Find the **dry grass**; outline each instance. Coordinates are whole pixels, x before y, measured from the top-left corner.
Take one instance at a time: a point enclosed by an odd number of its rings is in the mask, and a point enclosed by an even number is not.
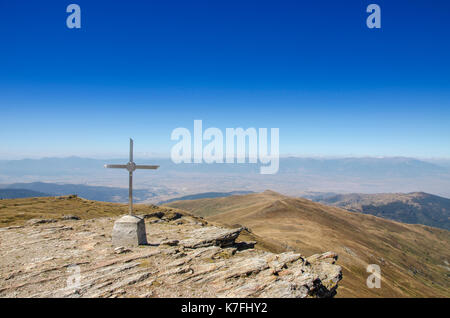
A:
[[[17,199],[10,199],[0,200],[0,227],[24,224],[28,219],[47,219],[60,218],[65,215],[72,215],[80,217],[82,219],[90,219],[99,217],[124,215],[129,212],[126,204],[100,202],[87,200],[73,196],[62,196],[60,197],[45,197]],[[171,213],[177,210],[172,208],[162,208],[151,205],[138,204],[133,207],[136,214],[149,214],[157,211],[161,211]]]
[[[167,205],[186,210],[198,215],[205,216],[209,220],[230,226],[241,224],[250,228],[255,235],[286,249],[294,249],[307,256],[331,250],[339,254],[338,262],[343,268],[343,279],[338,290],[338,297],[450,297],[450,282],[448,261],[450,263],[450,231],[419,225],[410,225],[358,213],[349,212],[338,208],[326,206],[304,199],[294,199],[269,191],[263,193],[212,199],[173,202]],[[369,289],[366,285],[367,274],[366,269],[368,264],[380,264],[382,272],[382,289]]]

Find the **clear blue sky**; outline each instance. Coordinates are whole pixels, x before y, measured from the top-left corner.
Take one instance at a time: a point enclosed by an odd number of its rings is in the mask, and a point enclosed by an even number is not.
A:
[[[450,157],[450,1],[411,0],[273,1],[222,0],[146,1],[104,1],[94,0],[48,1],[0,0],[0,158],[54,156],[108,156],[125,153],[129,136],[135,137],[137,152],[168,155],[173,143],[170,139],[171,130],[179,126],[192,129],[194,119],[202,119],[205,127],[280,127],[280,151],[284,154],[338,156],[343,155],[370,155],[436,157]],[[82,29],[75,30],[66,28],[66,6],[71,3],[80,4],[82,12]],[[366,6],[371,3],[380,4],[382,12],[382,29],[375,30],[366,28]]]

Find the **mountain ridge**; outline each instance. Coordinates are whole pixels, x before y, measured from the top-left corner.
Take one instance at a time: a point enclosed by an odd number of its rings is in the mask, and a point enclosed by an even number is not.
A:
[[[423,225],[411,225],[360,213],[350,212],[340,208],[327,206],[305,199],[293,198],[270,191],[260,193],[222,198],[172,202],[168,206],[185,210],[214,222],[225,225],[238,224],[249,228],[257,235],[279,242],[292,251],[302,250],[305,254],[314,254],[326,247],[338,253],[344,276],[338,297],[449,297],[450,283],[448,272],[450,232],[448,231]],[[367,277],[366,270],[368,264],[380,264],[382,271],[382,289],[369,289],[365,283]]]
[[[357,193],[347,194],[339,194],[335,195],[311,197],[313,201],[328,205],[339,207],[350,211],[373,215],[410,224],[421,224],[450,230],[450,199],[422,192],[413,192],[409,193],[396,193],[362,194]]]

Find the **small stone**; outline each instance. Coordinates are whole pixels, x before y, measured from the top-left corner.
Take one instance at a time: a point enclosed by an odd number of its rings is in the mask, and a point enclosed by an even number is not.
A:
[[[114,251],[116,254],[120,254],[130,252],[130,249],[128,249],[122,246],[118,247],[117,246],[114,250]]]
[[[334,262],[338,259],[338,255],[334,252],[328,251],[330,252],[328,252],[321,254],[315,254],[305,259],[310,263],[313,263],[317,261],[321,261],[323,260],[330,259]]]
[[[171,239],[173,240],[164,240],[160,242],[160,245],[165,245],[174,246],[178,245],[179,241],[180,240]]]
[[[167,212],[167,214],[166,212],[162,218],[163,219],[170,221],[176,220],[182,217],[182,214],[181,214],[177,212]]]
[[[160,211],[156,212],[155,212],[143,215],[143,218],[150,218],[155,217],[161,219],[164,215],[164,213]]]
[[[42,224],[49,223],[53,223],[58,221],[54,219],[31,219],[27,221],[27,224],[32,225]]]
[[[73,215],[65,215],[60,219],[65,220],[80,220],[80,217]]]

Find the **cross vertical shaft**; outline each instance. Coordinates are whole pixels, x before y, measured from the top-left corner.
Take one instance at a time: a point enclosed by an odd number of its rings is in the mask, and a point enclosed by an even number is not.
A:
[[[133,173],[131,172],[129,172],[129,208],[128,206],[129,214],[132,215],[133,215],[133,208],[132,187],[132,183]]]
[[[133,215],[133,196],[132,198],[133,192],[132,188],[133,182],[133,172],[131,169],[129,172],[129,214],[132,215]],[[133,163],[133,139],[130,138],[130,148],[129,159],[129,163]]]

